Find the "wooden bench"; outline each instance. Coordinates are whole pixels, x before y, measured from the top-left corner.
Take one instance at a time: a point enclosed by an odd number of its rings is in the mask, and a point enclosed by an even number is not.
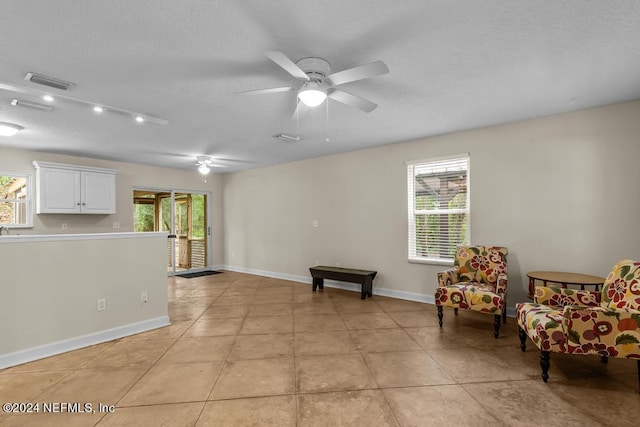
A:
[[[312,277],[312,292],[315,292],[317,288],[322,289],[324,288],[324,279],[334,280],[361,284],[361,299],[372,296],[372,283],[378,271],[373,271],[327,266],[316,266],[309,269]]]

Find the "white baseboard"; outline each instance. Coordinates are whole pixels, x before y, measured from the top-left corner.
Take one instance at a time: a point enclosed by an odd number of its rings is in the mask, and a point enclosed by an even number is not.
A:
[[[222,268],[226,270],[275,278],[309,284],[313,283],[311,277],[300,276],[273,272],[248,268],[231,266],[223,266]],[[387,289],[373,286],[373,294],[383,296],[413,301],[435,304],[434,296],[402,291]],[[325,280],[323,284],[327,287],[359,292],[361,291],[360,285],[352,283],[329,280]]]
[[[51,356],[113,340],[135,334],[170,325],[169,316],[162,316],[156,318],[129,324],[85,335],[30,348],[11,353],[0,355],[0,369],[25,363]]]
[[[251,274],[309,284],[313,283],[310,277],[300,276],[280,273],[248,268],[225,265],[223,266],[216,266],[220,269],[243,273]],[[373,294],[388,297],[431,304],[435,304],[434,295],[428,295],[411,292],[388,289],[373,286]],[[323,284],[327,287],[341,289],[360,293],[361,289],[359,285],[352,283],[329,280],[325,280]],[[515,317],[515,308],[507,308],[507,317]]]

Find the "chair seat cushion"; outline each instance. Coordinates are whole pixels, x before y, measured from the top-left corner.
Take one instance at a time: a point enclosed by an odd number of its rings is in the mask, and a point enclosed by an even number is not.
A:
[[[528,336],[540,350],[555,352],[566,352],[566,335],[563,331],[562,324],[562,312],[555,308],[535,303],[519,303],[516,307],[516,315],[519,326],[525,331]]]
[[[498,315],[502,314],[504,307],[504,297],[496,293],[493,286],[486,285],[475,282],[462,282],[442,287],[436,288],[435,299],[436,305],[449,307],[466,309]]]

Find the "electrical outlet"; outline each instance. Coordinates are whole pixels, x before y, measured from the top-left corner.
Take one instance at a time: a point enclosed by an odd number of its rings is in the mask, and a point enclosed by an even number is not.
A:
[[[148,301],[148,295],[147,291],[142,291],[140,294],[140,302],[143,303],[147,303]]]
[[[64,230],[68,229],[68,227],[67,223],[62,223],[62,229]]]
[[[318,220],[313,220],[312,223],[312,227],[316,228],[319,227],[319,223]]]
[[[107,309],[106,303],[106,299],[104,298],[97,300],[97,311],[103,311]]]
[[[119,229],[120,227],[120,223],[118,222],[114,222],[113,224],[113,228],[115,229]]]

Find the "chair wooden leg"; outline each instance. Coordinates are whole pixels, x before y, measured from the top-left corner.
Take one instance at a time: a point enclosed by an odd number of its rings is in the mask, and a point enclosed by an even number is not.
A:
[[[546,383],[549,377],[548,372],[550,365],[550,352],[548,351],[544,351],[544,350],[540,352],[540,364],[542,371],[542,376],[543,382],[545,382]]]
[[[458,308],[454,308],[454,315],[457,316],[458,316]]]
[[[640,392],[640,359],[637,360],[637,366],[638,376],[639,394]]]
[[[503,319],[503,323],[506,324],[507,322],[507,314],[506,309],[505,309],[502,314]]]
[[[439,305],[437,307],[438,314],[437,312],[439,323],[440,328],[442,328],[443,322],[443,307]]]
[[[520,347],[523,352],[525,352],[526,348],[526,343],[527,335],[525,331],[520,327],[519,328],[518,327],[519,331],[518,330],[520,341]]]
[[[601,363],[605,363],[604,364],[608,363],[608,356],[602,355],[600,357]]]
[[[499,333],[501,322],[501,315],[494,315],[494,337],[497,339],[499,335]]]

